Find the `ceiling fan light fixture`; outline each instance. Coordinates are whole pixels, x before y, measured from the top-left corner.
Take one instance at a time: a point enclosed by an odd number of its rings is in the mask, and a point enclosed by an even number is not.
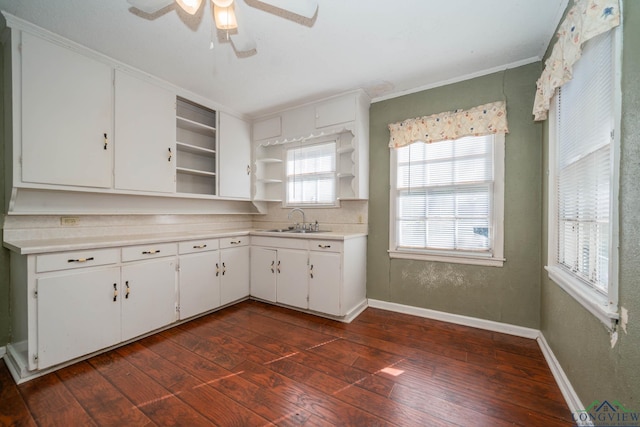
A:
[[[200,7],[202,3],[202,0],[176,0],[177,4],[186,12],[192,15],[193,15],[197,12]]]
[[[232,30],[238,28],[236,17],[233,6],[223,7],[218,6],[214,1],[214,14],[216,27],[221,30]]]
[[[230,7],[234,0],[213,0],[211,1],[215,4],[213,5],[224,8]]]

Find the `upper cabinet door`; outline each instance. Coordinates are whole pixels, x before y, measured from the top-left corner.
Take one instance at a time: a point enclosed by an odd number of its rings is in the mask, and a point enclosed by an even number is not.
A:
[[[315,111],[315,127],[318,128],[353,121],[356,119],[356,99],[355,95],[347,95],[347,96],[331,99],[316,106]]]
[[[116,69],[115,82],[115,122],[116,136],[115,157],[115,189],[173,193],[176,189],[175,176],[176,127],[175,112],[176,96],[173,92],[144,80],[132,76]]]
[[[250,127],[249,123],[227,114],[221,112],[219,115],[219,146],[220,154],[219,158],[220,182],[220,196],[233,198],[250,199],[250,148],[251,140]]]
[[[113,148],[112,143],[112,67],[73,51],[23,32],[22,37],[22,182],[110,188],[112,183]]]

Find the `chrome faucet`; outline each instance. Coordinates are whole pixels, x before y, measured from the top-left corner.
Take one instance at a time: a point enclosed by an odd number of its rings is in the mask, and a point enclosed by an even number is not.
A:
[[[293,213],[297,212],[301,213],[302,217],[302,229],[305,229],[306,224],[305,215],[304,211],[300,208],[295,208],[291,210],[288,215],[288,219],[292,219],[292,217]]]

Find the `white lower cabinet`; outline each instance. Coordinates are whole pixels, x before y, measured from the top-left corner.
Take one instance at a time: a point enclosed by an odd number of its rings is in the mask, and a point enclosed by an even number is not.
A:
[[[277,302],[291,306],[306,309],[308,308],[308,251],[293,249],[278,249],[277,274]]]
[[[38,333],[37,348],[37,367],[42,369],[85,355],[120,342],[120,315],[121,311],[120,274],[120,267],[111,267],[105,269],[73,272],[37,278],[37,329]]]
[[[309,309],[315,311],[338,316],[341,315],[341,293],[340,293],[342,281],[342,257],[340,253],[310,251],[309,256]]]
[[[122,266],[122,290],[121,294],[122,308],[122,342],[175,322],[176,318],[176,257],[168,257]]]
[[[349,320],[366,305],[365,291],[366,237],[330,240],[239,235],[231,237],[119,247],[108,247],[23,255],[16,251],[11,252],[11,270],[10,297],[12,341],[7,344],[7,362],[18,381],[34,377],[46,370],[168,326],[177,321],[187,319],[247,298],[251,295],[259,299],[330,316],[339,320]]]
[[[248,297],[250,293],[250,276],[249,265],[250,257],[249,240],[245,235],[244,237],[220,239],[220,267],[221,271],[220,292],[220,302],[222,306]]]
[[[277,278],[276,272],[277,256],[277,249],[257,247],[253,246],[250,251],[251,259],[251,296],[267,301],[276,302],[277,292],[276,294]]]
[[[354,313],[366,304],[366,236],[342,240],[328,240],[253,236],[251,257],[251,295],[260,299],[345,319]]]
[[[186,319],[213,309],[220,306],[220,284],[219,251],[214,250],[201,253],[182,255],[180,257],[179,284],[179,313],[180,319]]]

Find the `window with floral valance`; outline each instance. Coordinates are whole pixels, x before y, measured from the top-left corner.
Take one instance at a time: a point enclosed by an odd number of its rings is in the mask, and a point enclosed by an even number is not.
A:
[[[457,110],[408,120],[390,125],[391,168],[390,257],[494,266],[503,266],[504,171],[504,136],[508,131],[505,102],[494,102],[466,110]]]
[[[620,24],[620,15],[619,0],[576,0],[575,5],[568,11],[565,19],[561,24],[557,33],[558,40],[555,44],[549,57],[545,63],[545,67],[537,83],[537,90],[534,103],[533,114],[536,121],[546,120],[552,99],[557,89],[572,79],[574,64],[580,59],[584,43],[598,35],[606,32]]]

